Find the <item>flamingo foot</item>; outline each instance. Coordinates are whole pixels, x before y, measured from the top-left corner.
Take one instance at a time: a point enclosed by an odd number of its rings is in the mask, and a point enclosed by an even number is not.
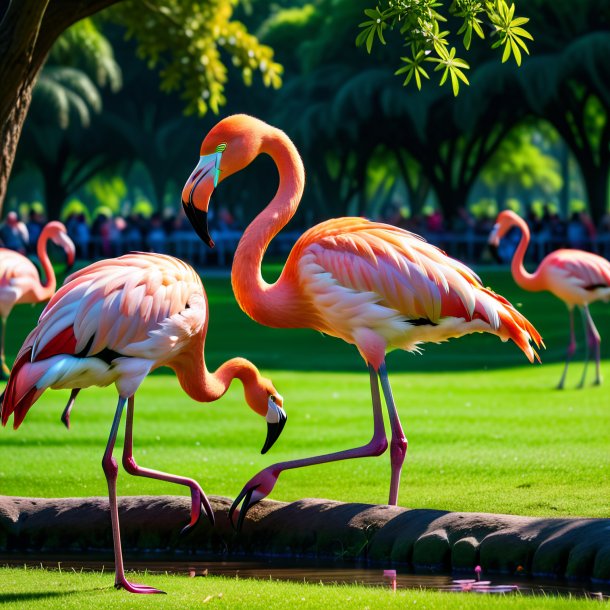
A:
[[[229,510],[229,520],[236,531],[241,531],[245,517],[250,508],[268,496],[271,492],[278,478],[281,471],[277,466],[271,466],[264,469],[254,476],[244,487],[233,503]],[[237,524],[234,523],[234,516],[237,509],[238,519]],[[243,499],[243,503],[240,509],[238,508]]]
[[[201,487],[195,483],[191,488],[191,498],[192,502],[191,509],[191,521],[181,530],[180,534],[183,535],[190,531],[199,521],[203,510],[214,527],[215,521],[214,512],[206,495]]]
[[[165,594],[165,592],[161,590],[151,587],[144,585],[129,582],[124,576],[117,578],[114,585],[116,589],[123,589],[131,593],[142,594]]]

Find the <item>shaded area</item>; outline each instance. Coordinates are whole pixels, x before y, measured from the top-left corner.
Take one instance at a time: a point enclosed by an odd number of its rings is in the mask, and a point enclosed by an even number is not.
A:
[[[443,573],[451,570],[471,573],[476,565],[481,565],[485,573],[537,578],[556,578],[587,581],[591,583],[610,583],[610,519],[548,519],[479,513],[453,513],[441,511],[308,499],[287,503],[265,500],[252,509],[245,520],[242,533],[234,532],[228,520],[229,498],[210,497],[216,516],[216,527],[204,521],[184,538],[179,537],[179,531],[188,519],[191,504],[188,498],[169,496],[131,496],[120,498],[121,528],[125,553],[131,559],[150,559],[153,552],[155,560],[251,560],[257,558],[281,557],[356,562],[368,565],[396,565],[422,573]],[[100,498],[39,499],[0,497],[0,560],[24,558],[31,560],[63,555],[111,560],[112,542],[107,500]]]

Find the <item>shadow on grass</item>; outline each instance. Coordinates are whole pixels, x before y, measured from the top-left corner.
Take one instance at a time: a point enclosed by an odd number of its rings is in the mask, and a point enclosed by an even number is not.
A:
[[[103,588],[94,588],[90,589],[63,591],[55,591],[55,590],[24,593],[0,593],[0,605],[18,602],[26,602],[46,599],[67,597],[68,596],[105,590]]]

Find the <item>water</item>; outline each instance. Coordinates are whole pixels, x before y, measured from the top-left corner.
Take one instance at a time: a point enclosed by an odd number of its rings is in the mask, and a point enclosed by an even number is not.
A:
[[[380,568],[343,563],[331,563],[285,560],[266,561],[195,561],[191,562],[127,561],[126,567],[130,570],[186,575],[195,578],[210,576],[222,576],[234,578],[290,581],[317,584],[353,584],[388,587],[393,587],[393,570],[385,570]],[[396,572],[395,589],[429,589],[443,591],[466,591],[476,594],[516,594],[588,598],[602,600],[610,600],[610,586],[565,581],[518,578],[482,574],[481,581],[477,582],[475,574],[445,575],[413,574],[399,568]],[[66,558],[59,562],[55,560],[34,561],[26,559],[0,558],[0,565],[38,567],[67,570],[90,570],[114,572],[113,562],[93,561],[81,561],[71,558]]]

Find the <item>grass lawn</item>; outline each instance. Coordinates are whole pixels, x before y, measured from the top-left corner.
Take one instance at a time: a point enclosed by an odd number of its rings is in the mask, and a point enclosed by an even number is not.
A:
[[[548,295],[524,293],[514,286],[507,273],[487,273],[484,280],[518,303],[542,332],[549,349],[542,353],[544,365],[530,365],[515,346],[488,335],[473,335],[441,345],[429,345],[422,356],[400,353],[390,354],[388,361],[395,397],[410,442],[399,503],[410,507],[536,515],[609,517],[610,468],[610,400],[607,386],[572,389],[580,377],[581,363],[575,362],[568,378],[568,389],[562,392],[552,389],[560,376],[566,331],[564,306]],[[235,305],[227,279],[204,279],[210,300],[211,319],[206,354],[210,369],[237,353],[253,359],[272,379],[284,397],[289,421],[280,440],[266,457],[259,454],[265,437],[265,422],[246,407],[238,381],[224,398],[211,405],[194,403],[181,390],[172,372],[159,372],[146,380],[136,398],[135,453],[141,465],[196,477],[208,493],[234,497],[254,473],[271,462],[343,449],[366,442],[373,431],[367,373],[354,348],[309,330],[271,330],[254,324]],[[116,402],[116,393],[113,387],[88,389],[79,396],[73,415],[73,430],[67,431],[58,421],[69,391],[50,391],[33,407],[19,431],[0,430],[0,494],[44,497],[106,495],[106,486],[100,463]],[[381,457],[347,461],[283,473],[271,496],[282,501],[313,496],[376,503],[388,501],[389,455]],[[184,493],[176,486],[120,473],[120,494]],[[10,335],[13,354],[22,336],[33,323],[33,308],[23,307],[16,309]],[[593,311],[603,336],[610,317],[602,306]],[[610,376],[607,360],[603,371]]]
[[[153,608],[174,609],[194,608],[206,603],[211,608],[262,610],[275,610],[344,607],[358,609],[394,608],[403,610],[407,608],[432,610],[441,609],[461,610],[538,608],[543,610],[592,608],[592,601],[584,599],[570,599],[555,597],[530,597],[519,594],[499,595],[484,595],[400,589],[394,594],[389,588],[348,585],[321,585],[220,577],[192,578],[172,575],[137,574],[133,578],[166,591],[169,595],[137,596],[113,590],[111,574],[33,569],[0,569],[2,584],[0,591],[0,603],[5,610],[32,608],[40,609],[60,607],[64,610],[88,608],[103,608],[107,610],[118,608]],[[24,582],[28,583],[24,593]]]
[[[602,336],[602,370],[608,380],[607,385],[576,390],[582,368],[580,362],[573,363],[564,392],[553,390],[561,373],[568,332],[565,307],[550,295],[525,293],[516,287],[506,272],[481,273],[485,282],[517,304],[543,334],[548,349],[542,352],[543,365],[530,365],[514,344],[504,344],[491,335],[473,335],[441,345],[427,346],[423,356],[395,353],[387,358],[395,397],[409,441],[399,504],[410,507],[545,516],[610,517],[610,398],[607,386],[610,381],[610,309],[601,305],[591,308]],[[210,326],[205,356],[210,370],[235,354],[248,357],[270,376],[284,397],[289,419],[281,439],[266,457],[259,454],[265,437],[265,422],[246,407],[238,382],[215,405],[196,404],[181,391],[172,372],[160,371],[147,379],[136,397],[135,454],[139,464],[197,478],[207,493],[235,497],[247,480],[260,469],[276,461],[345,449],[367,441],[373,429],[367,373],[354,347],[307,330],[276,330],[255,325],[235,305],[228,278],[203,278],[210,302]],[[58,420],[69,392],[49,390],[32,409],[20,430],[0,429],[0,494],[47,497],[107,495],[101,460],[116,403],[115,388],[93,388],[80,393],[68,432]],[[392,596],[385,590],[243,581],[153,576],[144,581],[172,591],[169,597],[142,600],[129,596],[129,607],[161,603],[166,607],[190,607],[205,600],[220,607],[325,607],[342,602],[350,607],[452,607],[575,607],[583,602],[550,599],[474,597],[411,591]],[[390,469],[387,455],[285,472],[270,497],[288,501],[306,497],[324,497],[338,500],[377,503],[387,502]],[[108,587],[111,575],[35,572],[1,570],[0,603],[24,609],[26,602],[39,607],[118,607],[125,598]],[[119,494],[186,494],[180,487],[132,476],[119,472]],[[9,362],[13,357],[41,308],[18,307],[9,321]]]

